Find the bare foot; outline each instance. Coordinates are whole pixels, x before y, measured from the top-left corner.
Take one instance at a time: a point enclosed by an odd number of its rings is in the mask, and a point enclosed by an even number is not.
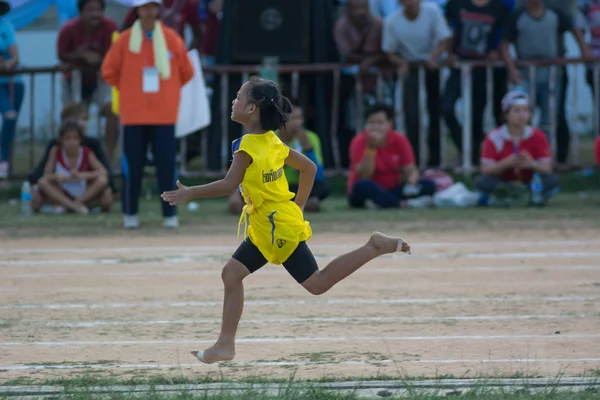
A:
[[[204,351],[200,351],[194,350],[190,353],[193,355],[200,361],[207,364],[210,364],[218,362],[224,362],[233,360],[235,356],[235,349],[226,347],[218,344],[216,344]]]
[[[409,244],[405,242],[402,238],[395,237],[391,237],[379,232],[374,232],[371,236],[367,244],[373,247],[377,253],[382,255],[397,252],[401,252],[410,254],[411,249]]]

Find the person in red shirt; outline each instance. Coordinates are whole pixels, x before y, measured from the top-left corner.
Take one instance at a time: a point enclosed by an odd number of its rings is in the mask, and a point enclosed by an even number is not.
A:
[[[200,47],[203,35],[202,26],[198,4],[193,0],[163,0],[159,16],[159,18],[164,25],[174,30],[183,38],[186,24],[190,26],[193,34],[193,38],[189,48],[192,49]],[[132,7],[128,12],[124,19],[121,30],[123,31],[131,27],[137,19],[136,7]]]
[[[394,109],[390,106],[382,104],[376,104],[367,110],[365,130],[353,138],[350,147],[350,174],[347,185],[347,195],[351,207],[386,208],[415,207],[432,206],[432,196],[436,190],[435,184],[432,180],[420,179],[419,172],[415,165],[414,154],[409,141],[404,135],[393,130]]]
[[[74,93],[74,81],[72,72],[65,73],[63,82],[62,99],[64,105],[74,103],[82,102],[88,105],[93,102],[101,108],[102,114],[106,119],[105,134],[107,151],[109,159],[112,157],[116,143],[118,132],[118,121],[111,108],[111,88],[102,79],[98,70],[112,42],[112,34],[119,30],[115,22],[104,15],[105,5],[104,0],[78,0],[77,4],[80,16],[69,21],[60,29],[57,41],[57,51],[60,61],[71,67],[82,68],[80,93]]]
[[[530,183],[535,173],[540,174],[545,202],[558,188],[559,182],[557,176],[553,174],[551,149],[545,133],[539,129],[530,126],[531,112],[529,98],[525,93],[514,91],[505,95],[502,101],[502,107],[506,123],[487,134],[481,149],[481,175],[475,180],[475,187],[481,193],[480,204],[484,206],[489,204],[490,195],[499,189],[506,183],[520,182],[526,184]]]

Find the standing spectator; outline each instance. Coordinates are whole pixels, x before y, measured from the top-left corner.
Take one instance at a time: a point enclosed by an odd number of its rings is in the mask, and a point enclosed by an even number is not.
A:
[[[215,64],[218,50],[220,24],[220,20],[223,8],[223,0],[200,0],[203,4],[205,9],[204,28],[202,40],[202,44],[200,48],[200,52],[203,65],[211,65]]]
[[[372,14],[380,17],[385,18],[396,11],[402,8],[402,4],[397,0],[369,0],[369,6]],[[422,0],[422,1],[438,5],[441,8],[445,7],[447,0]]]
[[[325,178],[323,164],[323,157],[321,149],[321,142],[319,136],[315,133],[305,128],[304,123],[304,113],[300,103],[296,100],[292,100],[293,110],[290,119],[278,133],[278,137],[289,147],[301,152],[314,162],[317,167],[317,171],[312,189],[305,207],[305,211],[315,212],[320,210],[321,202],[330,195],[331,191],[329,186]],[[289,185],[290,191],[297,194],[299,181],[299,172],[291,167],[285,166],[284,171]]]
[[[81,124],[77,121],[68,120],[62,124],[59,133],[58,144],[52,148],[45,166],[44,174],[38,182],[39,190],[36,194],[37,199],[34,203],[34,210],[38,211],[43,204],[53,205],[60,208],[56,212],[61,213],[66,209],[83,214],[88,214],[89,208],[99,205],[103,211],[109,211],[113,201],[112,193],[108,183],[108,175],[106,170],[90,149],[82,145],[84,134]]]
[[[24,96],[24,84],[21,75],[9,76],[5,75],[0,77],[0,113],[2,113],[2,127],[0,133],[0,181],[8,178],[10,167],[9,163],[11,157],[13,141],[15,136],[17,120]],[[7,71],[13,71],[19,63],[19,53],[16,41],[14,28],[4,17],[10,10],[10,4],[5,1],[0,1],[0,70]]]
[[[528,125],[531,118],[531,114],[528,96],[524,93],[518,92],[510,92],[503,98],[503,107],[506,123],[488,134],[484,141],[481,152],[481,175],[476,179],[475,187],[482,195],[480,199],[480,205],[488,205],[492,194],[496,193],[504,184],[511,184],[515,182],[529,184],[535,172],[541,175],[543,199],[548,200],[558,187],[558,178],[552,172],[552,159],[550,146],[544,132]]]
[[[538,60],[559,58],[563,55],[562,48],[563,34],[569,30],[573,33],[585,58],[589,53],[582,34],[575,28],[571,17],[559,10],[547,8],[541,0],[525,0],[525,8],[516,10],[512,13],[504,31],[504,36],[501,47],[503,56],[509,72],[510,80],[513,84],[522,84],[527,88],[535,84],[536,102],[541,111],[540,126],[548,135],[551,125],[557,121],[550,121],[549,99],[550,67],[536,67],[535,82],[530,82],[528,71],[516,67],[509,50],[509,44],[514,43],[519,60]],[[563,74],[567,71],[558,68],[553,84],[559,100],[557,110],[560,110],[560,96],[562,92]],[[568,151],[569,133],[559,129],[557,133],[560,137],[558,147],[566,146]]]
[[[416,207],[430,206],[436,189],[434,181],[419,178],[419,172],[415,165],[413,152],[410,143],[404,135],[393,130],[394,109],[390,106],[378,104],[370,108],[366,113],[366,121],[365,130],[356,136],[352,141],[350,147],[350,174],[347,185],[347,193],[349,201],[351,207],[387,208]]]
[[[106,118],[105,135],[105,140],[107,152],[110,160],[113,155],[118,135],[118,118],[112,113],[111,100],[111,88],[102,79],[98,70],[112,42],[112,34],[118,30],[115,22],[104,15],[105,5],[105,0],[78,0],[77,4],[80,16],[66,23],[59,31],[57,42],[57,48],[58,58],[64,63],[71,67],[83,69],[81,73],[81,93],[73,94],[73,72],[66,72],[63,77],[62,94],[63,105],[79,102],[79,99],[88,106],[94,102],[101,110],[102,115]]]
[[[493,67],[493,94],[492,98],[493,104],[493,116],[497,126],[501,125],[504,121],[502,109],[502,100],[504,96],[508,91],[508,72],[505,65]],[[499,49],[503,35],[504,26],[498,26],[495,35],[495,42],[494,47]],[[515,8],[515,0],[501,0],[506,6],[509,15]]]
[[[586,0],[581,5],[581,12],[577,14],[576,27],[580,30],[582,35],[588,30],[590,34],[590,41],[588,44],[593,57],[597,58],[600,57],[600,0]],[[596,89],[594,86],[594,75],[593,64],[587,65],[586,80],[593,94],[593,101],[595,101],[595,95]],[[600,105],[596,104],[596,110],[600,110]]]
[[[420,146],[419,138],[420,110],[419,94],[421,89],[419,79],[419,68],[409,68],[409,62],[426,62],[427,68],[425,75],[425,83],[427,95],[427,106],[429,117],[429,131],[428,138],[429,160],[427,165],[440,166],[440,126],[438,122],[440,115],[440,71],[438,67],[438,61],[440,57],[447,49],[452,33],[446,22],[439,6],[434,3],[422,3],[422,0],[400,0],[403,8],[389,15],[384,22],[382,45],[383,51],[387,53],[390,60],[398,69],[408,72],[403,88],[403,103],[407,133],[412,146],[415,152],[417,165],[419,164]]]
[[[162,5],[159,14],[159,18],[164,25],[174,30],[184,39],[185,27],[187,24],[191,29],[193,34],[193,38],[189,48],[192,49],[200,47],[202,40],[202,24],[200,18],[200,14],[197,2],[193,0],[165,0],[160,4]],[[138,17],[135,6],[127,12],[123,22],[122,31],[132,27]]]
[[[335,25],[334,30],[334,38],[343,63],[354,64],[359,64],[361,72],[366,72],[370,67],[375,66],[384,60],[385,56],[381,50],[381,41],[383,21],[381,18],[375,17],[370,13],[368,5],[368,0],[348,0],[346,7],[346,14],[339,19]]]
[[[361,127],[357,125],[355,111],[375,102],[375,94],[376,80],[375,76],[366,74],[370,68],[379,64],[387,58],[381,50],[381,42],[383,21],[380,17],[375,17],[370,13],[367,0],[348,0],[345,9],[345,13],[336,23],[334,29],[334,38],[342,63],[358,65],[358,75],[353,71],[343,71],[340,92],[341,111],[340,119],[343,132],[340,136],[340,151],[343,165],[348,165],[347,157],[349,144],[353,136]],[[355,90],[357,79],[362,83],[362,98],[356,98]]]
[[[176,149],[175,126],[178,115],[181,87],[193,77],[193,68],[182,39],[175,31],[162,25],[158,20],[160,0],[135,0],[134,5],[137,11],[138,19],[131,28],[123,32],[110,49],[102,65],[102,75],[109,84],[118,88],[120,95],[120,117],[124,129],[122,170],[124,174],[123,186],[121,196],[125,228],[139,228],[138,206],[148,143],[152,143],[152,151],[157,173],[158,187],[160,192],[173,190],[175,186],[175,169]],[[176,209],[161,201],[164,220],[163,227],[174,228],[178,226]]]
[[[454,34],[452,50],[449,56],[451,60],[482,60],[495,61],[499,60],[499,53],[496,47],[496,32],[505,22],[509,12],[506,5],[499,0],[449,0],[446,9],[446,18],[454,28]],[[484,115],[487,97],[486,72],[486,67],[477,67],[472,69],[471,79],[472,85],[472,108],[471,112],[472,134],[472,144],[471,161],[473,165],[479,165],[479,148],[484,135]],[[455,115],[455,103],[461,95],[461,70],[453,69],[447,82],[442,101],[442,111],[453,140],[458,149],[462,154],[462,129]]]

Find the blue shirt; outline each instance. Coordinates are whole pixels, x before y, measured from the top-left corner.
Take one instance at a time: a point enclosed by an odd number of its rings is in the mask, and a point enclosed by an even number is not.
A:
[[[15,31],[12,25],[9,21],[0,18],[0,57],[5,61],[11,58],[9,51],[9,47],[16,44]],[[0,76],[0,83],[5,83],[9,82],[11,76]],[[20,82],[23,80],[22,75],[15,75],[13,81],[16,82]]]
[[[511,13],[515,8],[516,4],[516,0],[501,0],[507,7]],[[501,26],[497,28],[496,35],[496,40],[495,45],[496,43],[496,48],[498,48],[501,40],[502,38],[502,31],[503,27]]]

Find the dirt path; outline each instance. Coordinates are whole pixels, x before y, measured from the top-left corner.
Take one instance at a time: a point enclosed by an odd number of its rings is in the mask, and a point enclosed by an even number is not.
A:
[[[218,334],[222,300],[220,268],[238,242],[230,237],[198,237],[65,239],[56,238],[2,241],[0,250],[0,382],[19,377],[47,378],[85,373],[126,377],[156,374],[195,376],[222,374],[229,378],[256,377],[286,378],[296,370],[296,378],[334,378],[383,375],[510,375],[520,371],[536,375],[577,375],[600,367],[600,245],[598,231],[572,232],[563,230],[536,236],[521,231],[475,232],[464,235],[416,234],[414,256],[386,257],[376,260],[322,297],[311,297],[279,267],[269,266],[246,280],[246,307],[239,332],[238,356],[235,363],[218,366],[198,365],[189,354],[189,349],[208,347]],[[322,268],[332,257],[364,241],[362,235],[317,235],[310,243]]]

